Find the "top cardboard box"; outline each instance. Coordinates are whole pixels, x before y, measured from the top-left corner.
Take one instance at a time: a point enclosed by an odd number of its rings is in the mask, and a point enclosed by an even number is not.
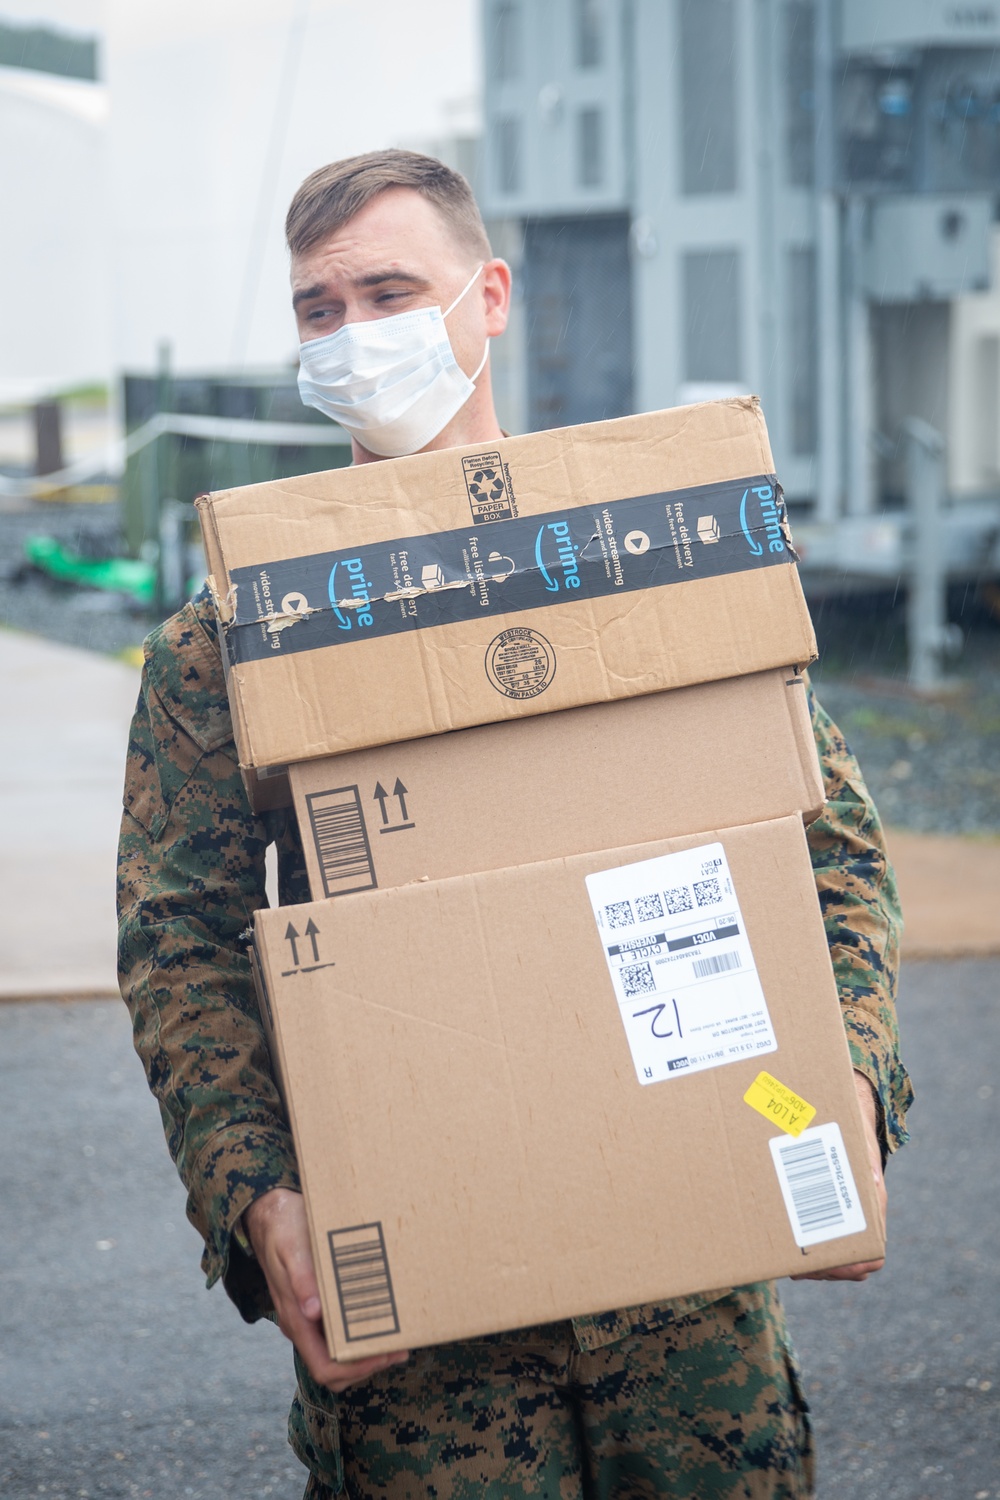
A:
[[[591,703],[609,701],[811,661],[816,651],[762,414],[756,398],[742,398],[500,440],[491,450],[458,448],[203,496],[198,502],[224,645],[236,739],[243,768],[262,770],[327,755]]]

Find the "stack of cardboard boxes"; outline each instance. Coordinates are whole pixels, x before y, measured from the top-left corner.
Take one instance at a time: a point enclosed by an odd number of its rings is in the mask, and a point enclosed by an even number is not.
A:
[[[822,808],[823,792],[801,670],[815,652],[760,407],[747,398],[500,441],[491,452],[458,449],[252,487],[200,500],[241,763],[257,806],[295,801],[313,902],[256,913],[254,955],[264,1018],[300,1158],[331,1355],[349,1359],[875,1257],[882,1236],[803,825]]]

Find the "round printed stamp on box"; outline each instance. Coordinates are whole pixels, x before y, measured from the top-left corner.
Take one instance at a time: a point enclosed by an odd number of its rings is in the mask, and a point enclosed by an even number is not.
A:
[[[486,652],[485,665],[487,676],[496,690],[508,698],[519,700],[534,698],[546,690],[554,678],[556,667],[555,653],[549,641],[538,632],[526,627],[513,627],[500,633],[490,644]]]

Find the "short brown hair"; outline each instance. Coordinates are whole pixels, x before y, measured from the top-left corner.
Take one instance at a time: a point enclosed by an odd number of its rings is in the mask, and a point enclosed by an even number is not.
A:
[[[285,227],[287,244],[292,255],[303,253],[338,230],[380,193],[395,187],[412,188],[433,204],[461,243],[484,260],[493,255],[478,206],[466,178],[437,159],[410,151],[390,148],[347,158],[314,171],[299,187],[288,210]]]

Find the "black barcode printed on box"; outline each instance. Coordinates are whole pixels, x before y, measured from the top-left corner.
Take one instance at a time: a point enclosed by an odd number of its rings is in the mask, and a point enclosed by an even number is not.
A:
[[[378,887],[358,786],[348,786],[307,795],[310,823],[326,896],[331,897]]]
[[[694,961],[692,967],[696,977],[703,978],[739,969],[741,965],[739,954],[734,952],[708,956]]]
[[[823,1139],[793,1140],[779,1148],[779,1152],[800,1232],[809,1235],[839,1227],[843,1223],[844,1217],[831,1162]]]
[[[327,1232],[345,1334],[347,1341],[357,1341],[399,1332],[399,1324],[381,1222],[375,1222]]]

